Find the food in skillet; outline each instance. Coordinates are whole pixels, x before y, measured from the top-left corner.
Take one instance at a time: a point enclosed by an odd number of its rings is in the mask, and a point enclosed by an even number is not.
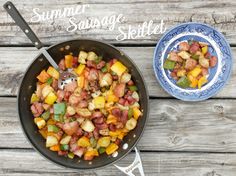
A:
[[[46,70],[43,70],[37,77],[38,80],[35,93],[32,94],[31,101],[31,110],[34,116],[34,121],[38,128],[40,133],[46,140],[46,147],[53,151],[58,152],[58,155],[68,156],[70,158],[74,158],[74,156],[82,157],[86,160],[92,160],[94,157],[104,153],[110,155],[118,149],[121,142],[128,132],[132,130],[136,127],[138,118],[142,115],[139,103],[139,96],[137,88],[127,68],[120,61],[113,59],[107,62],[93,52],[80,51],[79,56],[65,55],[65,58],[60,61],[59,66],[61,70],[72,69],[78,77],[76,81],[66,84],[63,90],[58,89],[58,84],[59,72],[51,66]]]
[[[198,89],[202,89],[200,88],[209,81],[207,80],[208,74],[208,69],[209,69],[216,66],[217,62],[217,57],[215,56],[211,56],[210,52],[208,50],[208,44],[206,43],[194,41],[191,40],[187,42],[181,42],[178,46],[178,50],[176,51],[172,51],[168,54],[168,58],[165,60],[164,65],[164,69],[170,70],[170,75],[177,81],[176,83],[179,87],[186,88],[194,88],[198,87]]]

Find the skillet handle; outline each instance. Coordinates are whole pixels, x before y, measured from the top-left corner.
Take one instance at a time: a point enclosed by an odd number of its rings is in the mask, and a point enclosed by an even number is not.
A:
[[[135,147],[135,158],[133,162],[133,163],[126,167],[122,167],[115,165],[114,166],[116,167],[124,173],[129,176],[136,176],[132,173],[137,167],[139,171],[141,176],[145,176],[143,168],[141,159],[139,149],[138,151],[137,147]]]
[[[13,4],[13,3],[9,1],[7,2],[2,6],[5,8],[5,9],[15,22],[21,29],[31,41],[35,46],[35,47],[39,49],[43,47],[43,46],[41,42],[35,34],[30,27],[26,22],[19,12]]]

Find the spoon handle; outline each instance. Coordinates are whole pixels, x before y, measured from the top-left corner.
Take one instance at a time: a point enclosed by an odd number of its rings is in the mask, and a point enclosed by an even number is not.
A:
[[[35,47],[39,49],[43,47],[43,46],[41,42],[32,30],[25,20],[21,15],[12,2],[8,1],[9,2],[6,2],[3,6],[5,9],[15,22],[21,29],[31,41],[35,46]]]
[[[25,20],[21,15],[12,2],[8,1],[3,6],[5,9],[15,22],[21,29],[31,41],[34,45],[36,48],[41,50],[43,54],[50,63],[54,68],[58,69],[58,65],[56,63],[50,55],[44,47],[43,49],[43,45],[36,35],[32,30]]]

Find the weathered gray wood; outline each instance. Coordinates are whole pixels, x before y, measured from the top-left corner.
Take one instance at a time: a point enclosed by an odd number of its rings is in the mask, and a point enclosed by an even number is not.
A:
[[[0,96],[9,95],[13,96],[17,94],[18,87],[21,79],[25,70],[35,57],[38,52],[35,48],[27,47],[0,47],[0,51],[1,55],[0,60]],[[149,92],[150,96],[155,97],[170,97],[160,86],[157,82],[154,74],[152,62],[153,62],[153,58],[154,47],[120,47],[124,52],[128,54],[137,65],[141,71],[144,76]],[[235,89],[236,83],[236,76],[233,71],[236,70],[236,65],[234,64],[232,76],[224,89],[218,93],[215,97],[220,98],[236,98],[236,93]],[[236,48],[232,47],[233,54],[236,55]]]
[[[146,175],[151,176],[189,176],[187,175],[196,176],[235,176],[236,168],[236,154],[218,154],[196,153],[161,153],[155,152],[146,153],[144,151],[141,155]],[[76,171],[63,168],[57,166],[46,160],[41,156],[35,152],[30,150],[0,150],[0,174],[5,175],[11,175],[11,176],[19,174],[22,175],[35,175],[39,174],[46,175],[50,175],[54,174],[59,175],[79,175],[102,176],[109,176],[124,175],[113,166],[109,166],[105,168],[92,171],[83,172],[83,171],[76,172]],[[126,166],[131,163],[134,156],[133,152],[119,162],[118,161],[118,165]]]
[[[169,1],[153,1],[155,0],[147,1],[138,0],[126,1],[123,0],[119,1],[91,1],[81,1],[85,4],[89,4],[91,6],[86,11],[86,13],[75,16],[78,20],[94,17],[102,18],[103,16],[122,13],[126,17],[126,21],[121,24],[127,31],[128,25],[132,25],[136,30],[144,21],[153,20],[156,25],[163,19],[166,25],[167,29],[175,25],[183,22],[194,21],[208,23],[224,33],[231,44],[235,44],[236,38],[235,30],[236,26],[235,19],[235,11],[236,5],[235,1],[228,0],[224,1],[217,0],[205,1],[177,1],[173,0]],[[51,0],[43,3],[36,1],[27,0],[23,2],[14,0],[14,2],[22,14],[31,25],[33,29],[45,44],[51,44],[65,40],[81,37],[86,37],[100,39],[108,41],[112,43],[118,43],[115,38],[119,33],[116,26],[115,31],[108,31],[106,27],[95,29],[78,31],[71,33],[69,33],[65,30],[69,23],[68,18],[64,18],[43,22],[39,22],[35,23],[31,22],[31,17],[34,15],[32,11],[33,8],[39,8],[41,13],[53,9],[61,9],[65,7],[74,7],[79,4],[77,0],[63,1]],[[1,7],[0,10],[0,37],[1,35],[0,45],[19,44],[30,44],[29,40],[25,36],[15,25],[11,19]],[[157,40],[162,36],[160,35],[153,35],[142,38],[138,38],[134,40],[125,40],[120,43],[126,43],[145,44],[143,43],[155,44]],[[6,1],[2,0],[0,1],[3,3]]]
[[[210,100],[199,103],[187,103],[176,100],[157,100],[150,100],[150,115],[146,129],[142,138],[138,145],[141,150],[160,151],[193,151],[216,152],[236,152],[236,110],[235,108],[236,100]],[[31,148],[21,130],[15,106],[16,98],[0,98],[0,148]]]

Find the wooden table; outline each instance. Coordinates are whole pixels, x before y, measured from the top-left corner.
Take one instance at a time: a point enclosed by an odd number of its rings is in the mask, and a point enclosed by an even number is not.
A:
[[[68,17],[57,20],[44,22],[30,23],[33,29],[46,46],[66,40],[84,37],[102,40],[116,45],[130,56],[138,66],[146,79],[150,96],[150,114],[145,132],[138,145],[140,149],[146,175],[169,176],[236,176],[236,170],[236,88],[236,76],[234,70],[236,70],[236,64],[234,64],[233,71],[231,78],[226,87],[219,93],[209,100],[197,103],[189,103],[174,99],[164,92],[160,87],[155,78],[152,67],[152,59],[155,44],[162,35],[153,35],[138,39],[118,42],[114,39],[118,34],[117,29],[110,31],[104,28],[79,31],[70,34],[62,27],[68,23]],[[99,175],[103,176],[123,174],[112,166],[94,171],[82,172],[78,173],[72,170],[59,167],[46,160],[32,149],[22,132],[17,115],[16,105],[19,83],[26,69],[38,52],[0,6],[0,105],[0,175],[71,175]],[[126,27],[130,25],[136,27],[144,21],[153,20],[158,23],[163,18],[167,28],[183,22],[191,21],[204,22],[213,26],[223,33],[231,45],[234,57],[236,53],[236,1],[226,0],[193,1],[189,0],[162,0],[158,1],[152,0],[121,0],[117,1],[101,0],[81,1],[90,5],[88,11],[77,18],[86,18],[92,16],[102,17],[108,15],[121,13],[128,18],[122,25]],[[75,0],[64,1],[60,0],[50,0],[43,2],[29,0],[19,1],[14,2],[29,23],[33,14],[32,9],[39,8],[41,12],[53,9],[60,9],[64,7],[71,7],[81,3]],[[131,162],[135,153],[131,153],[117,164],[125,166]],[[6,1],[1,0],[1,5]]]

